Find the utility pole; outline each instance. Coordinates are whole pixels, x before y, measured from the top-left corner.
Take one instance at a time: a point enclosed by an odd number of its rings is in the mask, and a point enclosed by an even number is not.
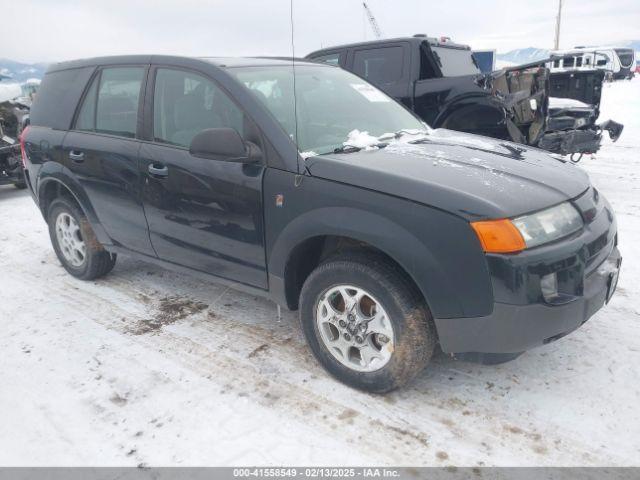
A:
[[[560,33],[561,23],[562,4],[562,0],[557,0],[559,1],[558,6],[558,12],[556,22],[555,38],[554,45],[554,50],[558,50],[559,48]]]

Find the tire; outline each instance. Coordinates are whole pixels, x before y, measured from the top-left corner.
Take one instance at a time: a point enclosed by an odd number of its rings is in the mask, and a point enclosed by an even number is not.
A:
[[[112,270],[116,262],[116,255],[108,252],[98,241],[85,215],[76,203],[64,197],[60,197],[54,200],[49,207],[47,216],[50,238],[56,254],[63,267],[74,277],[84,280],[92,280],[104,276]],[[61,245],[61,241],[65,242],[57,232],[57,221],[65,219],[72,224],[75,220],[77,231],[73,236],[78,244],[84,244],[84,255],[70,255],[68,245]],[[80,250],[74,250],[75,254]]]
[[[26,183],[23,181],[18,181],[13,184],[15,188],[19,189],[20,190],[26,189],[27,187]]]
[[[330,258],[315,269],[304,282],[300,298],[300,320],[304,334],[314,356],[329,373],[344,383],[357,389],[375,393],[384,393],[405,385],[417,376],[429,362],[436,344],[436,333],[430,313],[421,295],[405,274],[383,257],[375,254],[351,253]],[[345,319],[344,312],[340,313],[346,302],[343,294],[334,293],[342,285],[346,285],[347,295],[354,299],[364,292],[365,297],[352,312],[363,311],[362,305],[366,298],[368,305],[375,304],[375,312],[385,312],[382,330],[391,333],[392,345],[383,344],[386,335],[382,335],[382,341],[373,341],[380,338],[374,327],[361,336],[360,342],[348,348],[347,358],[334,343],[340,335],[355,331],[357,336],[360,330],[349,323],[342,331],[334,319],[328,322],[323,321],[338,311],[338,318]],[[380,347],[379,354],[388,358],[374,359],[366,366],[366,354],[361,354],[364,345],[366,350]],[[337,307],[325,317],[328,302],[336,302]],[[357,321],[361,315],[352,315]],[[371,314],[373,319],[379,314]],[[352,342],[356,341],[351,334]]]

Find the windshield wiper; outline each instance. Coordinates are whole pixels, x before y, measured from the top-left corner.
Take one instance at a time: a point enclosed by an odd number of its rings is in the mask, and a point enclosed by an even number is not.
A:
[[[425,130],[402,129],[390,134],[385,134],[379,137],[379,140],[392,140],[392,139],[396,140],[402,137],[407,135],[412,136],[424,135],[425,136],[429,135],[429,132]]]
[[[342,146],[336,148],[331,152],[327,152],[330,153],[338,154],[345,153],[353,153],[362,150],[362,148],[361,147],[349,146]]]
[[[422,144],[431,142],[430,138],[424,137],[422,138],[421,138],[407,142],[410,144]]]
[[[343,146],[335,148],[332,152],[328,152],[324,154],[330,153],[337,154],[343,154],[354,153],[362,150],[364,148],[359,146],[347,145],[343,145]],[[377,144],[367,145],[367,147],[375,147],[380,149],[388,146],[388,143],[382,142]]]

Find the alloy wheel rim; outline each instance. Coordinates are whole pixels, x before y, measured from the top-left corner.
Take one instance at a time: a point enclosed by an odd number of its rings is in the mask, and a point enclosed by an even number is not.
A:
[[[329,288],[319,296],[316,306],[316,323],[323,344],[335,359],[349,368],[361,372],[372,372],[383,368],[390,360],[394,350],[395,338],[392,324],[384,308],[376,298],[364,289],[351,285],[339,285]]]
[[[56,217],[55,228],[56,235],[60,249],[65,259],[74,267],[79,267],[83,265],[86,259],[86,246],[81,233],[80,227],[74,217],[67,213],[63,212]]]

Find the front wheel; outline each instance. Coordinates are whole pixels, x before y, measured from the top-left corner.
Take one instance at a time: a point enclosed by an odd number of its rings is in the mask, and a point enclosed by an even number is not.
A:
[[[381,256],[360,254],[346,254],[321,264],[306,280],[301,293],[300,306],[300,318],[305,336],[314,355],[327,371],[346,384],[365,391],[381,393],[395,389],[407,383],[422,371],[431,357],[436,341],[435,329],[428,309],[420,294],[406,276],[394,265]]]

